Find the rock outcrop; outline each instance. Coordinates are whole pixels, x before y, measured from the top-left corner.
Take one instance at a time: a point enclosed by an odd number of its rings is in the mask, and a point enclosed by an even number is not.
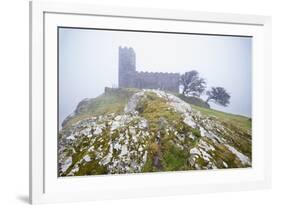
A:
[[[125,104],[123,111],[114,113],[105,113],[102,115],[86,117],[76,121],[72,124],[62,128],[60,132],[58,141],[59,165],[59,176],[64,176],[106,174],[137,173],[144,172],[190,170],[251,167],[251,131],[250,127],[242,127],[214,115],[209,115],[201,112],[189,104],[177,97],[167,92],[156,90],[140,90],[134,92]],[[87,104],[88,103],[82,102],[84,108]],[[75,113],[70,118],[75,117]]]

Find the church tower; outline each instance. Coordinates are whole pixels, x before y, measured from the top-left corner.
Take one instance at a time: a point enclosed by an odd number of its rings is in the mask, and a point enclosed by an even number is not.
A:
[[[134,50],[132,49],[134,48],[122,47],[120,45],[119,50],[119,58],[118,79],[119,87],[127,87],[125,88],[131,87],[135,87],[135,82],[134,78],[136,73],[136,55]]]

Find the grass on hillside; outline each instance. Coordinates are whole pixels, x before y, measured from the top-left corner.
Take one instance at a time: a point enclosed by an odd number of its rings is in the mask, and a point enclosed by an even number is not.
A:
[[[195,136],[198,135],[197,130],[191,128],[184,123],[181,115],[169,108],[165,100],[157,96],[155,93],[150,92],[146,94],[147,98],[143,99],[139,104],[137,108],[141,116],[148,120],[150,132],[152,134],[147,147],[148,152],[147,161],[142,170],[144,172],[167,171],[174,171],[185,170],[190,169],[186,161],[188,157],[188,150],[182,150],[178,147],[173,144],[176,139],[176,134],[172,131],[166,131],[167,125],[175,128],[181,134],[186,135],[189,133],[193,133]],[[159,167],[155,166],[153,162],[155,157],[159,157],[160,163],[161,164]],[[189,142],[189,137],[185,139]],[[159,140],[156,136],[160,136]]]
[[[192,108],[199,111],[204,115],[211,117],[212,116],[218,119],[218,120],[227,124],[231,124],[231,125],[240,129],[243,129],[243,131],[248,132],[252,131],[251,130],[251,125],[252,123],[250,118],[244,116],[238,115],[233,114],[220,111],[212,109],[209,109],[201,107],[195,105],[191,105]]]
[[[63,128],[67,128],[81,120],[91,117],[113,113],[120,113],[124,110],[124,106],[125,106],[132,95],[136,92],[137,92],[137,89],[113,89],[107,93],[106,92],[99,96],[95,98],[89,100],[79,114],[76,115],[67,121],[67,122]]]

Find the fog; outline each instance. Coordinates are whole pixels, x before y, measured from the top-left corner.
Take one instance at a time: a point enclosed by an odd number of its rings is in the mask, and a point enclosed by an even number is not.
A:
[[[136,53],[136,66],[138,71],[165,72],[177,72],[182,73],[192,70],[197,70],[201,76],[206,80],[208,88],[212,86],[220,86],[225,88],[231,95],[229,107],[225,107],[210,103],[212,108],[226,112],[247,116],[251,116],[251,73],[252,41],[250,37],[239,37],[183,34],[172,34],[122,31],[109,31],[77,29],[60,28],[59,33],[59,122],[60,124],[67,116],[73,112],[80,101],[85,98],[93,98],[103,93],[105,87],[118,87],[118,46],[125,46],[132,47]],[[201,96],[204,100],[207,97]]]

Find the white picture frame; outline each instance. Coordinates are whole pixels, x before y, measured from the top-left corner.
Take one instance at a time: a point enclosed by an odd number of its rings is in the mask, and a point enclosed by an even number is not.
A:
[[[54,202],[68,202],[92,200],[171,195],[228,191],[236,191],[265,188],[269,188],[271,184],[271,45],[271,18],[264,16],[195,12],[172,10],[107,7],[83,4],[59,3],[36,1],[30,3],[30,134],[30,203],[39,204]],[[93,27],[93,24],[99,27],[114,28],[171,31],[236,35],[249,35],[254,37],[253,52],[253,167],[248,169],[241,169],[197,171],[109,176],[76,177],[64,179],[59,179],[56,174],[56,135],[53,123],[57,118],[57,101],[55,92],[57,88],[56,74],[57,62],[57,45],[56,30],[58,26]]]

